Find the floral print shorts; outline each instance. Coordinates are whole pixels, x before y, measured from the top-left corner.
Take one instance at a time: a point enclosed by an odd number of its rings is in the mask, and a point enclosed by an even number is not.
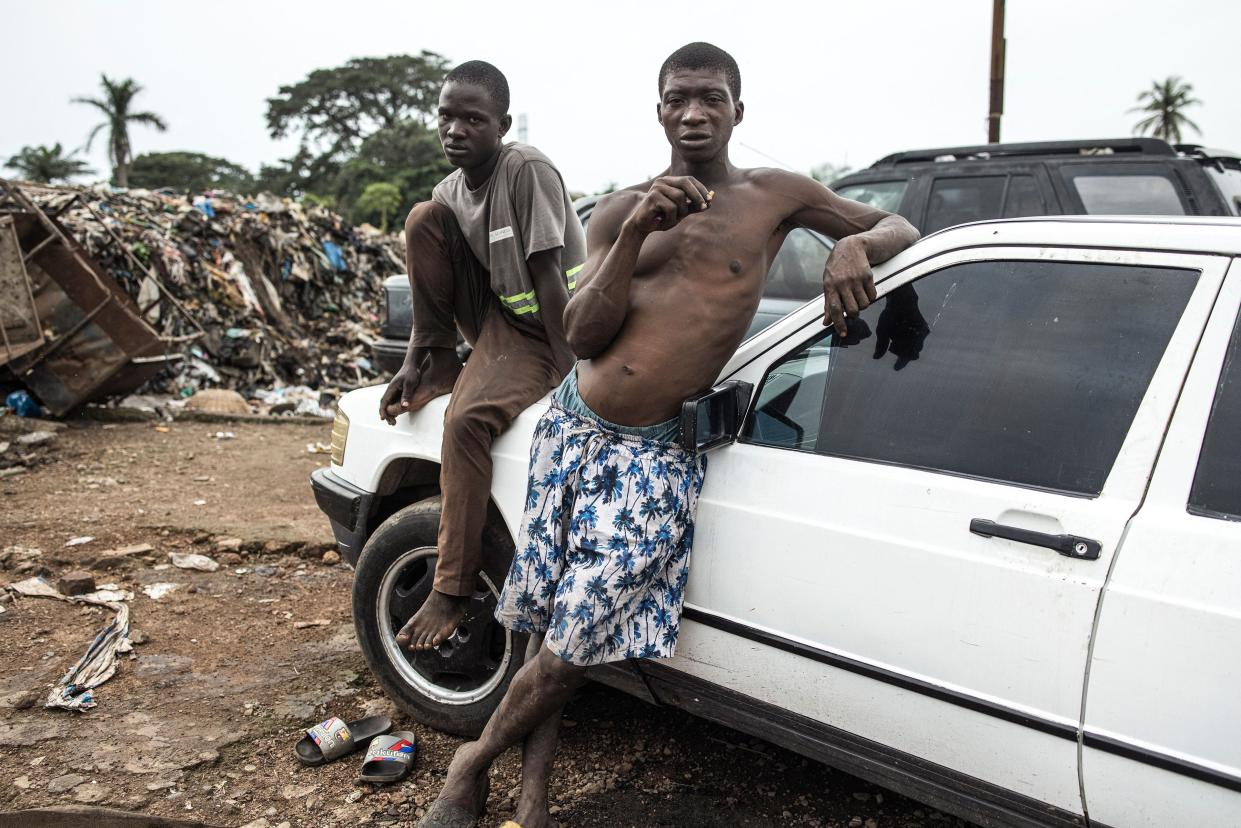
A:
[[[617,431],[553,404],[538,422],[532,443],[525,510],[513,562],[498,602],[496,617],[508,630],[546,633],[545,645],[561,659],[579,665],[593,665],[630,658],[671,657],[675,649],[690,558],[695,510],[705,473],[705,459],[676,446]]]

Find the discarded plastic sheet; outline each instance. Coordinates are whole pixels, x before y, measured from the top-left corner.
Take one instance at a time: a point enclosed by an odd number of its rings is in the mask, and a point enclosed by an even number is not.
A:
[[[179,588],[180,584],[168,582],[159,582],[146,585],[142,588],[142,592],[153,600],[158,601],[162,599],[174,591]]]
[[[96,706],[93,690],[107,681],[115,674],[118,655],[133,651],[129,638],[130,610],[126,600],[132,599],[132,593],[117,588],[115,584],[105,585],[93,593],[70,597],[60,594],[52,585],[40,578],[31,578],[9,585],[9,589],[23,596],[51,598],[68,602],[101,606],[113,611],[115,615],[94,639],[82,657],[74,664],[51,690],[44,704],[44,708],[57,708],[81,712]]]
[[[200,554],[190,553],[170,553],[170,557],[174,566],[183,569],[189,569],[207,572],[213,572],[219,569],[219,564],[215,561],[208,557]]]

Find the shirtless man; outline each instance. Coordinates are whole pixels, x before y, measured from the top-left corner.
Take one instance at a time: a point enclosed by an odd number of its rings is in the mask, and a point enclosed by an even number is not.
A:
[[[458,168],[435,187],[432,200],[414,205],[405,226],[408,271],[412,290],[413,330],[406,359],[381,399],[380,416],[392,425],[399,414],[416,412],[437,396],[453,393],[445,415],[440,484],[442,505],[434,586],[425,603],[398,633],[397,642],[412,650],[428,650],[453,635],[476,593],[482,554],[482,537],[491,483],[491,443],[521,411],[553,389],[574,363],[562,329],[562,315],[585,255],[585,237],[560,175],[547,157],[529,145],[502,142],[511,124],[508,81],[496,67],[483,61],[466,61],[447,74],[438,105],[439,135],[448,161]],[[456,352],[458,329],[474,349],[464,370]]]
[[[696,42],[674,52],[660,69],[658,116],[672,149],[671,165],[660,177],[608,196],[598,203],[588,231],[588,253],[578,291],[568,304],[564,318],[568,342],[581,360],[560,386],[535,432],[526,509],[515,558],[495,615],[508,628],[531,633],[531,650],[478,741],[462,745],[453,759],[442,791],[420,826],[473,825],[486,799],[486,769],[504,749],[524,739],[522,792],[514,820],[523,828],[550,826],[547,787],[562,709],[590,665],[623,659],[672,656],[675,646],[692,542],[693,515],[706,464],[677,445],[677,418],[684,399],[709,389],[743,337],[759,300],[770,263],[790,229],[801,225],[838,239],[824,272],[825,322],[845,336],[847,320],[876,298],[870,266],[894,255],[919,237],[905,219],[841,198],[810,178],[774,169],[736,169],[728,159],[728,140],[744,113],[737,63],[719,48]]]

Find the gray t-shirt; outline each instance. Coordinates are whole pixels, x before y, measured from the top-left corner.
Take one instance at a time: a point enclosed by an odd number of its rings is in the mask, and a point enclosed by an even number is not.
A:
[[[433,200],[451,208],[474,255],[490,273],[491,286],[505,308],[519,322],[542,327],[538,300],[526,260],[535,253],[562,247],[561,260],[567,294],[571,296],[586,253],[585,235],[560,174],[548,158],[534,147],[514,142],[503,146],[495,170],[487,183],[471,191],[461,170],[454,171],[434,188]]]

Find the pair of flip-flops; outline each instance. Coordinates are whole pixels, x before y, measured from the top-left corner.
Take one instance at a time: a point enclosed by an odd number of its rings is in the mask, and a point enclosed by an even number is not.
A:
[[[391,731],[392,723],[387,716],[371,716],[351,722],[332,717],[306,731],[306,735],[295,744],[295,752],[298,758],[304,765],[313,766],[325,764],[352,753],[367,745],[366,755],[359,772],[360,781],[379,783],[391,783],[405,779],[412,767],[416,750],[416,736],[410,731]]]

